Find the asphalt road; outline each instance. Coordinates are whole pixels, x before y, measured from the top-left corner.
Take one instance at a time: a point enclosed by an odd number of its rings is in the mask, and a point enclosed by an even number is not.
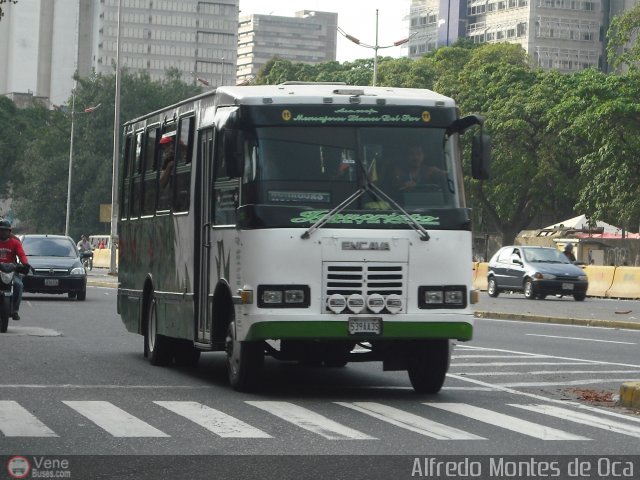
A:
[[[0,455],[65,456],[73,460],[72,478],[141,478],[209,478],[213,471],[226,478],[410,478],[414,458],[430,455],[488,455],[632,455],[640,450],[640,419],[630,411],[616,406],[615,396],[621,380],[640,378],[640,331],[478,319],[474,341],[457,345],[445,389],[438,395],[418,395],[413,392],[405,372],[383,372],[379,364],[351,364],[341,369],[313,368],[268,360],[265,371],[266,387],[258,394],[241,394],[227,387],[224,354],[205,354],[195,370],[152,367],[142,356],[142,337],[126,332],[115,310],[115,289],[91,287],[84,303],[54,296],[25,295],[22,322],[12,322],[8,334],[0,336],[3,358],[11,359],[0,372]],[[533,303],[575,306],[581,303],[553,300]],[[527,302],[500,296],[497,301]]]

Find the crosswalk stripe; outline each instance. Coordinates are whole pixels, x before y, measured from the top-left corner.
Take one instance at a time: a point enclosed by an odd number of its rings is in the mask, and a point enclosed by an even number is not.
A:
[[[107,401],[63,401],[63,403],[76,411],[115,437],[168,437],[170,436],[143,421],[133,416]]]
[[[536,362],[534,361],[530,362],[524,361],[522,362],[476,362],[468,363],[460,362],[452,363],[450,367],[487,367],[492,366],[496,367],[515,366],[523,366],[546,365],[555,365],[559,366],[574,365],[591,365],[590,363],[582,362]]]
[[[237,419],[225,413],[197,402],[187,401],[154,401],[154,403],[167,409],[181,416],[186,418],[223,438],[272,438],[271,435]]]
[[[0,431],[7,437],[57,437],[58,435],[50,429],[17,402],[13,401],[0,401]]]
[[[246,403],[265,411],[299,427],[331,440],[375,440],[376,438],[345,426],[307,409],[288,402],[270,401],[247,401]]]
[[[424,403],[425,405],[465,416],[481,422],[486,423],[529,436],[543,440],[591,440],[585,437],[531,422],[483,408],[463,403]]]
[[[428,419],[402,410],[374,402],[356,402],[352,403],[342,402],[333,402],[339,405],[349,408],[410,431],[433,438],[440,440],[485,440],[485,438]]]
[[[584,413],[550,405],[544,405],[540,404],[534,405],[509,404],[507,405],[519,408],[563,419],[582,424],[630,436],[640,438],[640,427]]]

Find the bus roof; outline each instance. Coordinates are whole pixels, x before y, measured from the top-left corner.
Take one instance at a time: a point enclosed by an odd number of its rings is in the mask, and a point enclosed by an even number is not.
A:
[[[156,111],[128,121],[124,125],[134,124],[144,119],[198,100],[214,98],[217,105],[221,106],[228,105],[321,105],[325,104],[348,105],[385,105],[439,107],[456,107],[453,99],[427,89],[360,86],[354,86],[337,83],[311,83],[289,82],[277,85],[241,86],[224,86],[184,100]]]
[[[219,104],[244,104],[248,105],[269,104],[325,104],[329,103],[340,104],[351,104],[374,105],[383,103],[387,105],[413,105],[451,107],[455,106],[453,99],[426,89],[395,88],[389,87],[351,86],[350,85],[317,83],[312,84],[287,83],[278,85],[224,87],[218,88]],[[359,101],[355,102],[352,99],[357,97]]]

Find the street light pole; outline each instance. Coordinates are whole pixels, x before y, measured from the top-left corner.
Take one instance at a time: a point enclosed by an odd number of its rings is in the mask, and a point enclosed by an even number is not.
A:
[[[122,0],[118,0],[118,7],[117,37],[116,42],[116,59],[114,113],[114,126],[112,172],[112,191],[111,214],[110,253],[110,262],[109,275],[117,275],[116,256],[117,229],[118,211],[118,203],[119,153],[120,117],[120,44],[121,22],[121,8]]]
[[[397,41],[390,45],[380,46],[378,40],[378,9],[376,9],[376,22],[375,45],[371,45],[363,43],[358,39],[350,35],[345,32],[339,27],[337,28],[338,32],[354,43],[363,47],[373,49],[374,51],[374,62],[373,81],[372,83],[375,87],[377,83],[377,79],[378,51],[380,49],[389,48],[402,45],[408,42],[417,32],[412,34],[410,37]]]
[[[72,91],[71,125],[70,142],[69,161],[68,182],[67,197],[66,212],[65,231],[65,235],[68,236],[69,234],[70,219],[71,193],[72,174],[73,156],[74,134],[74,127],[75,105],[75,96],[77,85],[77,81],[74,82],[74,87]]]

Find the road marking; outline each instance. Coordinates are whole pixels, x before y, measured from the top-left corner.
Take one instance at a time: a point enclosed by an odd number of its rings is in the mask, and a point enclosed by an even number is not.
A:
[[[629,424],[606,419],[592,415],[574,411],[567,409],[550,405],[531,405],[507,404],[511,406],[551,416],[594,427],[638,438],[640,438],[640,428]]]
[[[505,366],[521,366],[544,365],[584,365],[590,363],[584,362],[487,362],[485,363],[452,363],[451,366],[454,367],[473,367],[496,366],[502,367]]]
[[[131,415],[107,401],[63,401],[63,403],[76,411],[115,437],[168,437],[170,436],[143,421]]]
[[[631,345],[635,345],[638,343],[630,342],[614,341],[595,339],[578,337],[560,336],[549,335],[535,334],[526,334],[524,335],[531,336],[561,339],[567,339],[585,341],[598,342],[607,343],[622,344]]]
[[[0,401],[0,431],[7,437],[57,437],[58,435],[41,422],[33,415],[18,403],[14,401]]]
[[[472,354],[468,355],[464,354],[462,355],[453,355],[451,359],[457,359],[480,358],[510,358],[514,359],[519,358],[549,358],[545,355],[490,355],[486,354],[476,355]]]
[[[589,438],[581,436],[524,420],[483,408],[463,403],[439,403],[429,402],[423,404],[433,407],[461,415],[485,423],[543,440],[590,440]]]
[[[273,438],[268,434],[227,414],[197,402],[187,401],[154,401],[154,403],[192,421],[219,436],[225,438]]]
[[[615,417],[628,421],[640,423],[640,419],[629,415],[622,414],[608,410],[605,410],[575,402],[572,402],[550,398],[535,394],[493,384],[479,380],[468,378],[459,375],[451,374],[447,374],[447,377],[453,378],[461,381],[470,383],[481,386],[492,387],[494,390],[515,395],[531,398],[541,401],[565,405],[570,405],[575,408],[581,410],[585,410],[599,413],[603,415]]]
[[[247,401],[246,403],[272,414],[284,420],[297,426],[331,440],[375,440],[376,438],[345,426],[307,409],[288,402],[270,401]]]
[[[343,402],[333,402],[339,405],[349,408],[410,431],[426,436],[440,440],[485,440],[487,439],[428,419],[411,413],[381,404],[373,402],[355,402],[351,403]]]
[[[525,373],[528,375],[545,375],[568,374],[640,374],[640,370],[545,370],[541,371],[529,371]],[[503,376],[522,375],[523,371],[510,371],[506,372],[465,372],[464,375],[473,376]]]
[[[547,386],[570,385],[581,385],[605,383],[624,382],[630,380],[627,378],[621,379],[607,378],[605,379],[595,379],[573,380],[560,381],[542,382],[500,383],[495,384],[504,387],[509,387],[513,388],[520,387],[538,387]]]

